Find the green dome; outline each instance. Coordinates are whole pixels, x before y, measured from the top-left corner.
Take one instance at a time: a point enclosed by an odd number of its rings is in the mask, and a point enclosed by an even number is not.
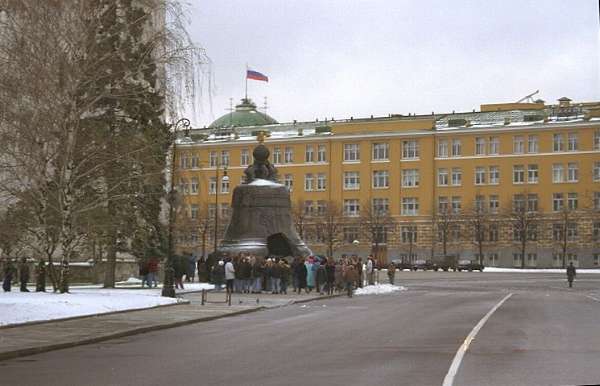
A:
[[[274,119],[266,114],[256,110],[256,105],[248,98],[243,98],[241,103],[235,106],[235,111],[233,111],[220,117],[210,124],[209,128],[239,127],[250,126],[259,126],[279,123]]]

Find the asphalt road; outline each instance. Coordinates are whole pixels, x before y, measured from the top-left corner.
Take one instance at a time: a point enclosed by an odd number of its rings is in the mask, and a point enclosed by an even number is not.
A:
[[[0,362],[0,384],[15,385],[300,385],[443,385],[445,378],[448,385],[563,385],[600,384],[600,275],[580,273],[573,289],[567,288],[564,276],[554,274],[425,273],[404,272],[399,280],[408,290],[389,295],[339,298],[281,308],[85,346]],[[457,365],[455,356],[476,325],[508,294],[512,294],[481,326]],[[447,376],[452,363],[456,366],[456,377]]]

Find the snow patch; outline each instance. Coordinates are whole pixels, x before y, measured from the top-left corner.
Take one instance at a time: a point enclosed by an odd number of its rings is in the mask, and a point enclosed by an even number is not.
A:
[[[275,186],[279,187],[284,185],[277,183],[273,181],[262,179],[256,179],[247,185],[256,186]]]
[[[354,292],[355,295],[378,295],[391,293],[399,291],[405,291],[406,289],[405,287],[388,284],[379,284],[375,285],[371,285],[356,289]]]

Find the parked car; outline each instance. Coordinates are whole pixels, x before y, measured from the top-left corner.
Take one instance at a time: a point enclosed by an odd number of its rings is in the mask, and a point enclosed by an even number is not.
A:
[[[392,260],[392,262],[397,269],[402,271],[403,270],[411,270],[412,268],[412,264],[408,262],[403,261],[399,259],[394,259],[396,260]]]
[[[415,260],[411,268],[414,271],[421,270],[425,271],[430,270],[434,270],[437,266],[430,261],[431,260],[424,260],[418,259],[420,260]]]
[[[435,271],[441,270],[445,271],[449,271],[450,269],[457,270],[455,269],[458,260],[458,256],[450,254],[446,256],[440,255],[436,256],[433,263]]]
[[[479,263],[475,261],[467,260],[459,260],[458,263],[455,268],[455,272],[457,269],[459,272],[463,270],[469,271],[470,272],[474,270],[477,270],[481,272],[484,270],[484,265]]]

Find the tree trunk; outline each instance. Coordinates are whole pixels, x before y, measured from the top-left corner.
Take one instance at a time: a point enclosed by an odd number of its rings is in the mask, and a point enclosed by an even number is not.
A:
[[[104,288],[115,288],[116,257],[117,249],[117,232],[115,222],[115,210],[109,199],[108,209],[109,217],[108,237],[107,258],[106,256],[107,261],[105,267]]]

